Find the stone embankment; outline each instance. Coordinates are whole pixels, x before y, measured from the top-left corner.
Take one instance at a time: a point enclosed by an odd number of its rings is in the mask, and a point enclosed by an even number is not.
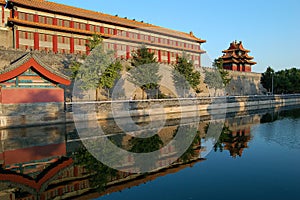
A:
[[[162,118],[167,119],[181,118],[195,116],[195,112],[199,117],[218,114],[222,115],[234,112],[245,112],[284,106],[300,105],[300,95],[275,95],[268,96],[264,95],[256,96],[232,96],[226,97],[204,98],[167,99],[152,100],[122,101],[87,102],[67,103],[64,105],[60,103],[49,103],[10,105],[0,105],[0,128],[22,127],[29,126],[36,126],[61,123],[71,123],[75,120],[73,118],[77,114],[84,115],[86,120],[100,120],[131,117],[131,118],[148,117],[153,120]]]

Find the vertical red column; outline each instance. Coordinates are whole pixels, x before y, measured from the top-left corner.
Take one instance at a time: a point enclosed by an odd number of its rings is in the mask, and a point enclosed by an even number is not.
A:
[[[57,18],[53,18],[53,25],[57,25]]]
[[[115,58],[119,57],[118,56],[118,45],[116,44],[114,44]]]
[[[86,30],[89,31],[90,31],[90,24],[86,24]]]
[[[128,45],[126,45],[126,59],[130,59],[130,46]]]
[[[72,36],[70,39],[70,53],[74,53],[74,39]]]
[[[4,10],[4,6],[0,6],[2,7],[2,23],[3,25],[5,21],[4,18],[5,20]]]
[[[39,34],[40,33],[36,32],[34,34],[34,50],[39,50]]]
[[[36,14],[34,14],[34,20],[33,18],[34,22],[38,22],[38,15]]]
[[[53,52],[57,53],[58,51],[58,44],[57,35],[53,35],[53,41],[52,39],[53,43]]]
[[[161,62],[162,61],[161,56],[161,50],[158,50],[158,62]]]
[[[16,49],[19,49],[19,30],[18,29],[14,30],[16,31],[15,34],[15,42],[16,44],[15,45]]]
[[[86,54],[87,56],[90,52],[90,49],[89,48],[87,44],[86,46]],[[87,43],[88,45],[88,40],[86,40],[86,45]]]
[[[74,21],[70,21],[70,28],[74,28]]]
[[[171,56],[169,50],[167,53],[168,64],[172,63],[171,62]]]
[[[201,67],[201,53],[198,57],[199,67]]]
[[[114,35],[117,35],[117,29],[114,29],[113,32]]]
[[[136,39],[140,40],[141,38],[141,34],[138,33],[138,38]]]
[[[103,35],[104,31],[104,27],[102,25],[100,28],[100,33],[102,33]]]
[[[16,10],[14,10],[14,17],[17,18],[18,18],[18,11]],[[4,16],[4,11],[3,14]]]

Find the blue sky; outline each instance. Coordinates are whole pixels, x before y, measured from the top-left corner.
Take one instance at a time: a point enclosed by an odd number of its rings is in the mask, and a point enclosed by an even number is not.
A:
[[[261,72],[265,71],[266,67],[270,66],[277,70],[294,67],[300,68],[300,1],[296,0],[253,0],[249,1],[231,0],[188,0],[184,1],[168,0],[153,0],[149,1],[139,0],[83,0],[49,0],[56,2],[87,9],[114,15],[118,14],[121,17],[126,17],[168,28],[185,32],[193,31],[196,36],[208,41],[201,47],[207,51],[207,56],[212,60],[222,55],[222,50],[227,49],[230,43],[235,40],[243,41],[244,47],[251,50],[250,54],[258,64],[253,67],[253,72]]]

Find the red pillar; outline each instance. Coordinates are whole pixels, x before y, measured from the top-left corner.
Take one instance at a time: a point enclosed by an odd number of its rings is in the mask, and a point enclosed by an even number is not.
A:
[[[113,31],[114,35],[117,35],[117,29],[114,29]]]
[[[57,18],[53,18],[53,25],[57,25]]]
[[[58,51],[58,44],[57,35],[53,35],[53,41],[52,39],[53,43],[53,52],[57,53]]]
[[[90,24],[86,24],[86,30],[89,31],[90,31]]]
[[[4,24],[5,20],[4,10],[4,6],[2,6],[2,24]]]
[[[130,46],[128,45],[126,45],[126,59],[130,59]]]
[[[169,50],[167,53],[168,60],[168,64],[172,63],[171,62],[171,56]]]
[[[88,55],[90,53],[90,49],[89,48],[87,44],[86,46],[86,54]],[[88,40],[86,40],[86,45],[87,43],[88,45]]]
[[[161,62],[162,61],[161,56],[161,50],[158,50],[158,62]]]
[[[14,17],[17,18],[18,18],[18,11],[16,10],[14,10]],[[4,16],[4,13],[3,14]]]
[[[34,14],[34,20],[33,18],[34,22],[38,22],[38,15],[36,14]]]
[[[15,39],[16,44],[15,44],[17,49],[19,49],[19,31],[20,30],[16,29],[16,33],[15,37],[16,41]]]
[[[70,28],[74,28],[74,21],[70,21]]]
[[[70,53],[74,53],[74,39],[72,36],[70,39]]]
[[[117,44],[114,44],[115,58],[119,57],[118,56],[118,53]]]
[[[34,34],[34,50],[39,50],[39,34],[40,33],[36,32]]]
[[[103,35],[104,31],[104,27],[102,25],[100,28],[100,33],[102,33]]]

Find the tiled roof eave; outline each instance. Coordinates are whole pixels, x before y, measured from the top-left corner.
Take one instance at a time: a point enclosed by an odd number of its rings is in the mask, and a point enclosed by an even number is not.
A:
[[[70,78],[67,76],[59,72],[46,64],[39,59],[34,53],[30,52],[17,59],[14,63],[13,61],[8,67],[1,71],[0,70],[0,74],[4,74],[14,70],[21,66],[27,62],[32,58],[40,65],[48,71],[55,75],[60,77],[66,80],[70,81]]]

